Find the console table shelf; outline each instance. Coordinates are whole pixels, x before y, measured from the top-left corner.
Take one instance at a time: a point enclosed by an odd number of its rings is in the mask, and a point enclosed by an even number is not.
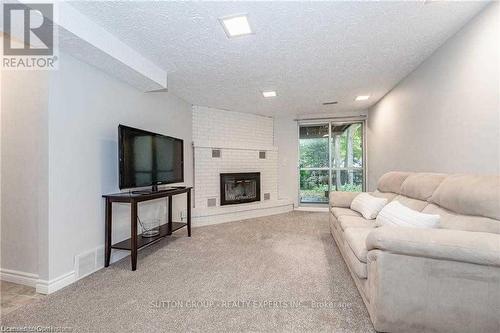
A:
[[[142,248],[157,242],[159,240],[169,235],[168,230],[168,224],[164,224],[160,226],[160,231],[159,235],[145,238],[141,234],[137,236],[137,248],[138,250]],[[127,239],[112,245],[111,248],[113,249],[126,250],[131,251],[132,247],[131,237]],[[187,226],[187,223],[172,222],[172,232]]]
[[[137,264],[137,251],[142,248],[152,244],[182,228],[187,227],[188,236],[191,237],[191,187],[184,187],[145,193],[134,192],[124,193],[126,192],[106,195],[102,195],[106,202],[105,213],[105,267],[109,266],[112,249],[126,250],[131,251],[131,262],[132,270],[135,271]],[[147,238],[137,233],[137,221],[138,203],[145,201],[158,199],[160,198],[167,198],[168,205],[167,218],[167,223],[160,226],[160,233],[156,236]],[[112,244],[112,202],[126,203],[130,203],[130,215],[131,237],[118,243]],[[172,221],[172,196],[186,193],[187,223],[175,222]]]

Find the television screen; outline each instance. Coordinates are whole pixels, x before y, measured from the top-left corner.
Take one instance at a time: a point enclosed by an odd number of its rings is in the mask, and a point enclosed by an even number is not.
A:
[[[119,185],[120,189],[183,182],[183,140],[130,127],[119,125]]]

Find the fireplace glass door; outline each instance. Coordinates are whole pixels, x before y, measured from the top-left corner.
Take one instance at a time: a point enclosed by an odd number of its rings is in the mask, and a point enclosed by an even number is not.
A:
[[[252,202],[256,201],[260,201],[260,173],[224,173],[220,175],[220,183],[221,205],[235,204]]]

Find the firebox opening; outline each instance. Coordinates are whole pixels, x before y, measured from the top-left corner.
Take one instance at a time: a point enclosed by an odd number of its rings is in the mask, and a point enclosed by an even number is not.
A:
[[[260,173],[222,173],[220,176],[221,205],[235,204],[252,202],[256,201],[260,201]]]

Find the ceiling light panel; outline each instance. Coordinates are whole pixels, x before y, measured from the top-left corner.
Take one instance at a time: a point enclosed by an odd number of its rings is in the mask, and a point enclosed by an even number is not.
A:
[[[361,95],[357,96],[355,100],[358,101],[363,101],[368,100],[370,96],[368,95]]]
[[[277,95],[276,91],[263,91],[262,94],[264,97],[268,98],[272,97],[276,97]]]
[[[236,16],[232,16],[220,18],[219,20],[221,23],[228,38],[236,37],[241,36],[248,35],[253,33],[249,24],[248,19],[246,15],[238,15]]]

